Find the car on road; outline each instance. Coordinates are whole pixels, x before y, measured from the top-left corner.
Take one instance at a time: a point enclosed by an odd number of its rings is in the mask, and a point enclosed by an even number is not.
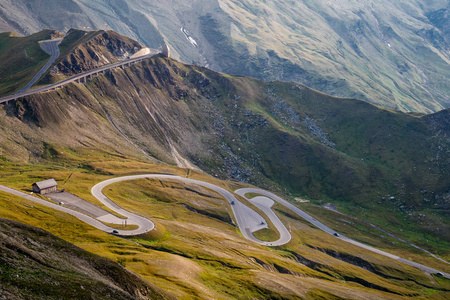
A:
[[[113,234],[117,234],[120,233],[116,230],[113,230],[112,232]]]
[[[335,232],[333,235],[337,237],[341,236],[339,234]]]

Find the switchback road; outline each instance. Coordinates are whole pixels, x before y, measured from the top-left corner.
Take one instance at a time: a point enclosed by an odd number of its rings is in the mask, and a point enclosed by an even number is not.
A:
[[[330,228],[305,212],[296,206],[274,194],[270,192],[261,189],[253,188],[243,188],[235,191],[235,193],[239,195],[244,196],[249,193],[264,195],[272,199],[288,208],[307,221],[311,223],[325,232],[335,237],[354,245],[376,253],[390,258],[404,263],[424,271],[427,273],[442,273],[446,278],[450,278],[450,274],[426,266],[400,257],[392,254],[367,245],[351,239],[345,236],[339,234],[334,230]]]
[[[175,180],[198,185],[212,190],[220,194],[227,200],[231,207],[238,226],[243,236],[246,238],[262,245],[273,246],[283,245],[289,241],[291,237],[289,233],[281,222],[276,222],[274,223],[281,236],[279,240],[271,242],[262,241],[253,236],[252,232],[268,227],[267,224],[262,216],[241,202],[230,192],[222,188],[210,183],[174,175],[156,174],[144,174],[140,175],[133,175],[109,179],[94,186],[91,190],[91,192],[98,200],[111,209],[127,217],[127,212],[122,209],[104,195],[101,191],[107,185],[117,182],[129,180],[148,178],[152,178],[164,180]],[[120,230],[118,234],[122,234]]]
[[[253,210],[241,202],[230,192],[222,188],[210,183],[174,175],[156,174],[144,174],[119,177],[106,180],[95,185],[90,191],[99,201],[112,210],[128,218],[130,224],[135,224],[140,227],[135,230],[116,230],[117,234],[126,236],[142,234],[155,228],[153,222],[143,217],[130,212],[120,207],[102,193],[103,189],[110,184],[123,181],[148,178],[153,178],[163,180],[175,180],[198,185],[212,190],[220,194],[227,200],[231,207],[238,226],[243,236],[248,239],[262,245],[271,246],[277,246],[285,244],[289,242],[291,238],[289,231],[285,227],[271,209],[274,201],[288,208],[301,217],[327,233],[348,243],[404,263],[429,273],[441,273],[445,278],[450,278],[450,274],[426,266],[400,257],[353,240],[345,236],[337,234],[334,230],[328,227],[294,205],[274,194],[267,191],[255,188],[245,188],[236,190],[235,193],[247,199],[245,195],[251,193],[262,195],[248,200],[263,211],[270,219],[280,234],[280,238],[276,241],[272,242],[268,242],[262,241],[253,236],[252,232],[267,227],[264,218]],[[41,199],[25,193],[0,185],[0,190],[4,191],[70,214],[87,223],[97,228],[106,232],[111,232],[116,229],[109,227],[97,220],[81,213]]]
[[[230,205],[241,233],[246,238],[262,245],[271,246],[278,246],[286,243],[290,240],[290,236],[282,236],[278,241],[270,242],[262,241],[253,236],[252,232],[268,227],[263,217],[252,209],[242,203],[230,192],[213,184],[197,180],[186,178],[180,176],[160,174],[144,174],[142,175],[133,175],[114,178],[103,181],[95,185],[91,190],[92,195],[103,204],[115,212],[127,218],[127,224],[139,225],[139,228],[135,230],[121,230],[112,228],[100,222],[101,218],[96,219],[79,212],[16,190],[0,185],[0,190],[19,196],[24,198],[70,214],[87,223],[103,231],[110,233],[114,231],[117,235],[129,236],[142,234],[151,230],[154,228],[154,223],[147,219],[123,209],[103,194],[102,191],[105,187],[113,183],[130,180],[149,178],[153,178],[163,180],[175,180],[198,185],[212,190],[225,197]],[[281,233],[287,231],[281,223],[281,227],[276,228]],[[275,226],[280,225],[276,221]]]
[[[273,200],[267,197],[258,196],[250,199],[243,194],[235,192],[237,194],[241,196],[251,203],[264,212],[278,231],[280,235],[279,239],[275,241],[266,243],[270,246],[284,245],[289,242],[292,238],[291,234],[271,208],[275,202]]]

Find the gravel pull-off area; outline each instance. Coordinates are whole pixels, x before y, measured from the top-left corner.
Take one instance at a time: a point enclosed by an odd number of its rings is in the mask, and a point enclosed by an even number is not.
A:
[[[51,193],[44,195],[48,198],[64,206],[81,212],[91,216],[95,218],[98,218],[107,214],[111,214],[109,212],[93,204],[74,195],[68,192],[58,192],[56,193]]]

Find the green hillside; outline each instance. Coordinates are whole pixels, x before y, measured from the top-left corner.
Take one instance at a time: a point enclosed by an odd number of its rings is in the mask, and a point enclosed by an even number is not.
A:
[[[126,297],[156,299],[160,298],[199,299],[211,297],[218,299],[318,299],[322,297],[370,299],[445,299],[450,291],[448,280],[434,275],[430,276],[414,268],[350,245],[318,230],[292,215],[290,211],[280,207],[275,209],[293,234],[293,240],[285,246],[274,248],[264,247],[244,239],[233,224],[221,217],[229,214],[229,207],[213,193],[195,186],[158,180],[137,180],[109,186],[104,192],[121,206],[153,220],[157,229],[145,236],[128,239],[121,238],[96,230],[73,217],[18,197],[0,192],[0,216],[45,229],[59,238],[37,229],[0,219],[2,255],[0,269],[3,277],[0,292],[4,296],[16,295],[18,299],[37,298],[50,298],[56,293],[59,299],[70,299],[88,296],[102,299]],[[71,156],[71,162],[81,167],[61,163],[68,149],[53,149],[62,155],[49,164],[20,165],[3,164],[3,170],[10,181],[2,177],[2,183],[28,190],[28,183],[40,178],[54,177],[61,186],[83,198],[97,204],[89,193],[91,185],[107,178],[139,173],[160,173],[186,175],[186,169],[144,163],[106,154],[92,149],[83,155]],[[393,240],[384,238],[382,233],[373,233],[368,237],[363,223],[339,216],[347,234],[366,236],[376,246],[447,271],[447,267],[440,262]],[[189,172],[191,178],[207,181],[231,190],[244,185],[219,180],[199,172]],[[116,262],[152,284],[142,282],[112,261]],[[316,216],[332,219],[326,209],[315,208],[320,211]],[[68,242],[101,257],[85,252],[67,243]]]
[[[85,297],[99,299],[171,299],[165,293],[127,270],[120,265],[109,260],[83,250],[43,230],[4,219],[0,219],[0,234],[1,238],[0,247],[0,295],[4,299],[72,299]]]
[[[47,53],[40,48],[39,41],[51,39],[53,36],[57,36],[60,33],[50,30],[45,30],[26,37],[20,37],[11,32],[0,33],[0,61],[2,62],[0,66],[0,96],[7,95],[17,91],[28,83],[37,72],[45,63],[50,57]]]

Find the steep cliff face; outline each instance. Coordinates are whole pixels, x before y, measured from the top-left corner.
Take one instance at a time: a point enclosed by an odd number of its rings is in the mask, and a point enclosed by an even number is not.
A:
[[[130,57],[135,53],[142,49],[142,45],[135,41],[127,37],[118,34],[112,31],[101,31],[93,33],[71,29],[67,35],[67,41],[63,41],[61,45],[61,49],[71,49],[70,54],[63,53],[62,57],[56,65],[52,72],[60,73],[64,75],[72,75],[103,66],[104,65],[114,63]],[[74,48],[69,44],[75,39],[77,44]],[[87,34],[90,38],[86,41],[81,40],[86,38]]]

